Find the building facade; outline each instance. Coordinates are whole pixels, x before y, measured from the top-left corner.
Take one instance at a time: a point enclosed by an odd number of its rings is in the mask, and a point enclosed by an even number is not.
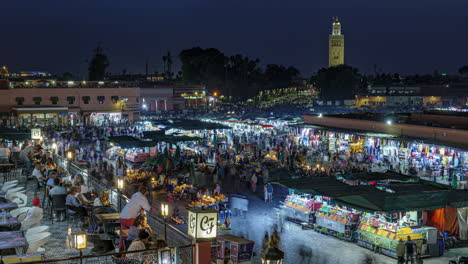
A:
[[[332,25],[332,33],[329,37],[329,61],[328,66],[331,67],[339,66],[344,64],[344,35],[341,34],[341,24],[336,16]]]
[[[34,87],[30,88],[26,88],[4,89],[0,90],[0,108],[3,125],[26,126],[36,126],[56,124],[59,125],[90,124],[94,124],[98,125],[113,122],[121,122],[138,120],[140,108],[139,98],[140,94],[139,88],[135,87],[131,88],[75,88],[71,87],[57,88],[43,88]]]
[[[51,80],[31,80],[23,82],[5,82],[0,88],[0,126],[14,126],[18,127],[29,126],[60,125],[92,124],[97,125],[125,122],[132,122],[138,120],[141,111],[147,112],[207,108],[208,104],[205,87],[200,85],[195,86],[179,85],[155,85],[149,88],[134,82],[88,82],[84,81],[78,82],[70,81],[62,82]]]

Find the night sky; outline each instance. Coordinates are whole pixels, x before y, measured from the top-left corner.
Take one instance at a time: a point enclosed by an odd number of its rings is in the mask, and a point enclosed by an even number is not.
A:
[[[435,70],[454,74],[460,66],[468,63],[468,1],[464,0],[341,0],[327,1],[305,0],[88,0],[44,0],[38,1],[4,0],[1,7],[1,19],[0,64],[9,66],[11,71],[25,71],[40,70],[54,73],[67,71],[84,76],[87,68],[86,60],[90,58],[92,50],[100,41],[110,57],[110,71],[115,73],[126,69],[130,73],[144,72],[145,58],[149,58],[150,71],[162,71],[162,53],[169,50],[176,58],[180,50],[196,46],[217,48],[229,55],[239,53],[259,58],[263,64],[274,63],[297,66],[305,77],[328,64],[328,40],[333,16],[340,17],[345,37],[345,62],[367,73],[373,72],[374,64],[385,72],[416,73],[431,73]],[[175,67],[180,65],[177,59]]]

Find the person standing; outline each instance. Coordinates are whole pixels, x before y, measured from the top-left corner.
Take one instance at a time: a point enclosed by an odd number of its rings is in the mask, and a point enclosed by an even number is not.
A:
[[[266,204],[268,201],[268,184],[266,184],[268,183],[264,184],[264,200]]]
[[[397,258],[397,262],[398,264],[402,264],[404,263],[405,251],[405,244],[402,238],[401,240],[401,237],[396,248]]]
[[[273,190],[273,186],[269,183],[266,184],[267,188],[268,202],[272,203],[270,202],[272,202]]]
[[[10,149],[8,147],[6,142],[2,142],[0,146],[0,163],[3,164],[8,164],[9,162],[10,157],[11,153]]]
[[[256,193],[257,183],[258,177],[257,179],[256,172],[254,173],[253,174],[250,180],[251,184],[251,188],[253,193]]]
[[[130,228],[133,224],[135,219],[139,213],[145,210],[150,212],[151,207],[146,197],[148,191],[146,186],[142,185],[136,193],[132,196],[130,200],[122,210],[120,218],[121,229],[126,230]]]
[[[411,264],[414,264],[414,254],[416,249],[416,245],[414,241],[413,240],[412,241],[410,235],[409,237],[408,235],[407,240],[405,243],[406,255],[406,259],[405,263],[408,264],[410,260],[411,262]]]

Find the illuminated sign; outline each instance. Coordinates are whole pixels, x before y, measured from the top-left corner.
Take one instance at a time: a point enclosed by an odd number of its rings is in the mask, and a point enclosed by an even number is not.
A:
[[[199,239],[206,239],[215,238],[217,235],[217,226],[218,218],[217,220],[218,215],[216,210],[211,208],[206,209],[190,209],[188,216],[188,235],[194,238]]]
[[[41,137],[41,129],[39,128],[35,128],[31,129],[31,138],[34,139],[40,139]]]

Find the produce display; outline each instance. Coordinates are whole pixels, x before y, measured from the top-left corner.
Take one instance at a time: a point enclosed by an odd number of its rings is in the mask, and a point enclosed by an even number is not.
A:
[[[288,207],[292,208],[305,212],[310,212],[314,205],[314,204],[313,200],[301,197],[302,196],[296,195],[288,195],[285,200],[284,205]]]
[[[142,170],[134,169],[128,169],[127,172],[127,181],[128,179],[129,183],[134,184],[142,183],[150,181],[152,178],[157,176],[155,172],[151,171]]]
[[[203,195],[201,200],[197,201],[193,201],[190,205],[189,203],[189,207],[199,207],[210,206],[222,201],[226,198],[223,194],[218,194],[214,196]]]
[[[344,224],[350,224],[351,222],[359,219],[359,214],[355,214],[347,210],[338,207],[324,206],[323,206],[316,212],[316,216],[319,217],[327,219]]]
[[[183,185],[179,185],[175,187],[174,192],[175,193],[181,193],[185,190],[189,190],[194,187],[192,186],[194,185],[181,184]]]
[[[389,231],[381,228],[375,227],[368,223],[362,222],[359,226],[357,232],[357,239],[392,251],[396,251],[396,247],[400,238],[404,240],[409,236],[418,243],[422,243],[422,240],[426,237],[424,228],[418,228],[404,227],[395,232]]]

